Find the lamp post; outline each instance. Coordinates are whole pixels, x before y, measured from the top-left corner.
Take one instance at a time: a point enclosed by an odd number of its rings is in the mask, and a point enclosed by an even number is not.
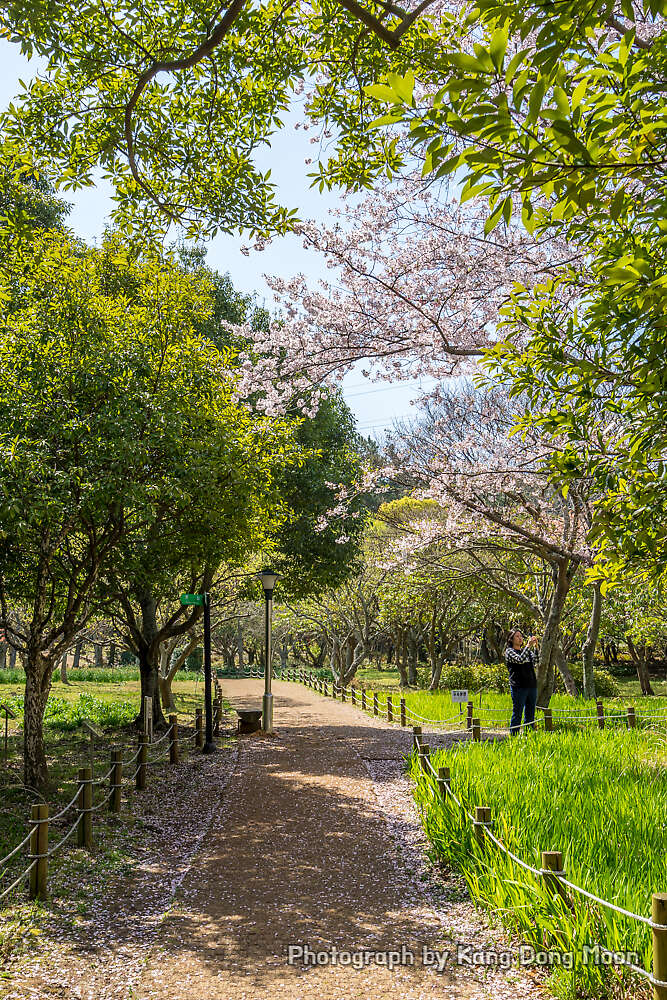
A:
[[[203,747],[203,753],[214,753],[217,748],[213,739],[212,685],[211,648],[210,593],[206,592],[196,593],[187,593],[180,596],[181,606],[203,606],[204,634],[204,660],[205,700],[206,737]]]
[[[204,666],[205,688],[205,740],[202,753],[214,753],[217,748],[213,739],[212,681],[211,652],[210,593],[206,592],[202,595],[204,599],[203,609],[204,625]]]
[[[264,679],[265,683],[262,708],[263,712],[263,730],[268,733],[273,733],[273,697],[271,689],[272,672],[271,668],[272,654],[272,626],[273,592],[278,575],[271,569],[264,569],[258,574],[261,580],[265,597],[265,652]]]

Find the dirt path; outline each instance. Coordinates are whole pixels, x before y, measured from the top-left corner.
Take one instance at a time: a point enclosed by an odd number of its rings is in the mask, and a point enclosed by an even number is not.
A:
[[[493,938],[454,880],[441,887],[446,897],[436,906],[424,881],[423,843],[399,761],[409,745],[410,735],[295,684],[275,683],[275,737],[244,737],[237,766],[227,786],[215,828],[207,835],[182,885],[174,906],[160,924],[148,961],[132,995],[140,1000],[260,1000],[277,997],[286,1000],[384,1000],[389,992],[406,1000],[419,1000],[437,995],[449,998],[538,997],[542,992],[529,974],[465,967],[450,959],[444,971],[437,972],[423,963],[423,948],[455,950],[457,941],[480,947],[493,946]],[[289,946],[330,953],[333,948],[353,953],[370,952],[362,968],[331,964],[305,967],[299,956],[289,965]],[[236,707],[261,705],[261,682],[256,680],[224,681],[224,693]],[[382,964],[384,953],[404,949],[403,963],[391,970]]]

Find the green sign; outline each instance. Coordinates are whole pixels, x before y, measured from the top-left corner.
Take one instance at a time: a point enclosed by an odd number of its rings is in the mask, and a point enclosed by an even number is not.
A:
[[[182,605],[204,605],[204,594],[186,594],[188,593],[180,595],[180,601]]]

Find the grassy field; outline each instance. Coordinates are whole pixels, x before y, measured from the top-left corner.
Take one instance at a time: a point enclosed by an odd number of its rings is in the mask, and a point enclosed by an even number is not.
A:
[[[430,691],[421,689],[401,691],[397,671],[371,669],[360,669],[355,680],[355,685],[368,691],[378,691],[383,703],[387,694],[405,698],[407,708],[425,718],[439,720],[451,718],[454,727],[460,718],[465,718],[466,709],[453,704],[449,690]],[[667,681],[651,679],[656,694],[652,697],[641,697],[637,678],[616,678],[621,693],[619,697],[602,698],[607,716],[622,715],[620,719],[608,718],[608,725],[626,727],[625,716],[627,706],[635,706],[637,716],[667,713]],[[480,717],[482,727],[508,726],[512,708],[511,695],[488,691],[481,691],[470,694],[474,707],[474,715]],[[568,721],[567,716],[584,716],[595,715],[595,704],[563,694],[555,694],[550,702],[555,722],[559,716],[564,716],[560,726],[576,727],[576,719]]]
[[[49,900],[45,903],[28,901],[24,880],[0,906],[0,996],[4,981],[11,982],[23,955],[28,956],[45,946],[58,948],[58,929],[63,925],[68,933],[97,906],[101,887],[130,877],[145,846],[155,835],[150,803],[167,788],[169,797],[191,795],[190,755],[194,774],[200,752],[192,747],[194,708],[202,704],[203,686],[199,677],[183,673],[173,686],[178,711],[181,757],[186,769],[180,771],[180,786],[174,788],[167,741],[149,750],[148,792],[135,792],[130,767],[124,769],[122,814],[118,817],[104,807],[93,814],[93,853],[77,848],[75,836],[49,860]],[[45,740],[50,780],[42,795],[23,784],[20,730],[23,689],[21,677],[0,687],[0,702],[10,702],[17,711],[6,759],[0,742],[0,859],[28,834],[31,804],[46,800],[52,817],[75,796],[78,769],[91,761],[91,741],[80,723],[84,717],[94,723],[101,735],[93,747],[94,774],[98,779],[109,771],[111,749],[121,749],[126,760],[136,752],[137,735],[133,722],[139,708],[140,686],[137,670],[94,670],[70,671],[71,685],[54,682],[45,717]],[[25,850],[0,869],[0,893],[28,866]],[[70,828],[74,815],[71,811],[51,824],[49,842],[52,847]],[[106,786],[95,789],[93,802],[99,805],[109,792]],[[224,750],[232,744],[229,736],[221,736],[217,743]],[[230,731],[230,720],[226,714],[225,730]]]
[[[130,679],[119,678],[120,671],[113,671],[113,680],[83,680],[73,673],[70,685],[54,682],[45,713],[45,740],[50,782],[43,794],[53,814],[71,799],[75,790],[78,769],[91,762],[91,742],[81,723],[84,718],[93,723],[103,736],[93,746],[94,771],[98,776],[108,770],[111,748],[122,749],[129,758],[136,747],[137,735],[132,723],[139,709],[140,683],[136,669]],[[23,785],[20,729],[22,718],[23,684],[15,682],[3,684],[0,690],[0,702],[10,705],[18,717],[10,722],[10,737],[7,758],[3,753],[4,721],[0,742],[0,857],[4,857],[27,833],[31,803],[41,800],[41,796]],[[199,678],[184,674],[173,686],[181,730],[192,729],[195,706],[201,704],[203,685]],[[7,884],[16,866],[15,861],[0,882],[0,887]]]
[[[491,806],[495,835],[521,859],[540,869],[542,850],[562,850],[567,879],[599,896],[644,916],[650,916],[652,892],[667,891],[667,856],[664,837],[664,818],[667,813],[667,777],[664,739],[654,733],[596,731],[565,733],[557,740],[536,732],[522,739],[478,744],[467,743],[430,755],[435,767],[450,766],[452,790],[470,812],[478,805]],[[525,872],[496,846],[479,847],[468,819],[450,797],[443,802],[414,759],[411,764],[418,802],[435,860],[460,870],[474,899],[493,911],[505,925],[535,947],[575,953],[575,969],[555,968],[553,985],[560,996],[593,995],[620,986],[614,974],[581,962],[581,946],[598,942],[610,950],[637,951],[640,965],[651,969],[651,935],[648,927],[572,895],[569,905],[546,889],[543,881]],[[625,995],[642,996],[640,980]]]

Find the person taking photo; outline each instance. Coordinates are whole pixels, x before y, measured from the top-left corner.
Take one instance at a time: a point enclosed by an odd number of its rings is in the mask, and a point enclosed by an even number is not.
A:
[[[522,632],[517,628],[510,631],[505,652],[505,661],[508,668],[513,709],[510,725],[510,735],[516,735],[521,731],[522,715],[526,726],[534,722],[537,697],[537,681],[535,669],[537,661],[537,637],[531,636],[526,643]]]

